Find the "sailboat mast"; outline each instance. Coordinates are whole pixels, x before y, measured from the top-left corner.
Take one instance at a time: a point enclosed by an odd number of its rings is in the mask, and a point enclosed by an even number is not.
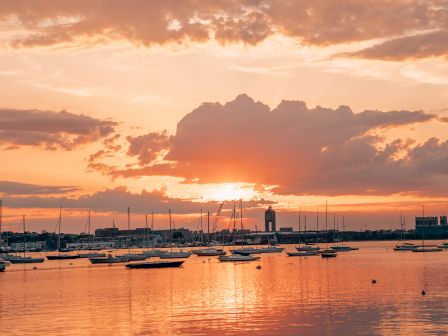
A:
[[[22,219],[23,227],[23,241],[24,239],[23,244],[23,257],[25,257],[26,244],[26,240],[25,225],[25,216],[24,214]]]
[[[201,244],[203,245],[204,240],[203,237],[203,216],[202,207],[200,210],[200,223],[201,239]]]
[[[60,253],[61,233],[62,217],[62,205],[60,208],[59,218],[58,233],[58,237],[57,244],[58,254]]]
[[[0,249],[2,246],[2,200],[0,200]]]
[[[241,229],[242,230],[244,229],[243,222],[243,202],[241,197],[240,202],[240,217],[241,215],[240,219]]]
[[[328,246],[328,204],[326,200],[325,213],[325,230],[326,232],[325,237],[326,243]]]
[[[306,246],[307,240],[307,228],[306,219],[306,215],[304,215],[304,233],[305,231],[304,242]]]
[[[145,234],[146,248],[147,252],[148,250],[148,245],[149,241],[148,236],[148,215],[149,214],[145,213]]]
[[[130,253],[130,244],[131,246],[130,241],[130,208],[128,205],[127,212],[127,221],[128,235],[129,239],[128,240],[128,253]]]
[[[207,215],[207,233],[208,241],[208,245],[210,245],[210,213],[208,210]]]
[[[88,230],[90,244],[89,247],[90,250],[92,247],[92,240],[93,236],[91,236],[91,213],[89,209],[88,216]]]
[[[170,240],[170,246],[172,252],[172,228],[171,213],[171,209],[169,209],[169,227],[170,237],[169,242]]]

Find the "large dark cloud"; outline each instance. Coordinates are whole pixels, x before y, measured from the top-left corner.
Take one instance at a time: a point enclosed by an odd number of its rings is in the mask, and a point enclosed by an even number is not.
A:
[[[49,186],[30,184],[23,183],[10,181],[0,181],[0,194],[11,196],[12,195],[43,195],[63,194],[73,192],[79,190],[77,187],[71,186]]]
[[[178,124],[176,134],[168,138],[165,133],[161,134],[165,148],[151,139],[159,139],[151,132],[145,145],[156,147],[144,149],[140,148],[145,137],[129,137],[131,149],[137,145],[141,150],[128,152],[138,156],[138,163],[133,167],[116,168],[100,163],[99,170],[108,175],[129,177],[151,175],[165,175],[181,177],[187,182],[207,183],[216,182],[246,182],[275,186],[274,192],[284,194],[311,194],[334,195],[350,194],[365,195],[380,195],[398,193],[413,193],[440,194],[446,190],[448,173],[448,143],[433,138],[420,145],[411,140],[398,138],[388,144],[380,135],[385,130],[435,120],[437,116],[420,111],[366,111],[355,113],[345,106],[334,109],[318,107],[310,109],[302,101],[284,101],[273,110],[259,102],[255,102],[246,95],[241,95],[231,102],[222,105],[218,103],[206,103],[184,117]],[[162,161],[155,159],[155,153],[166,153]]]
[[[181,1],[171,0],[148,1],[144,0],[77,0],[17,0],[0,2],[0,19],[17,21],[26,31],[25,35],[15,34],[11,44],[17,47],[51,45],[59,43],[71,43],[86,39],[102,42],[125,39],[139,45],[147,45],[191,41],[206,41],[213,38],[222,43],[239,43],[256,44],[274,34],[281,34],[295,38],[305,44],[324,46],[334,44],[380,39],[390,39],[430,30],[446,30],[448,19],[447,4],[445,0],[363,0],[344,0],[340,1],[326,0],[188,0]],[[422,35],[422,44],[429,49],[444,49],[435,45],[441,41],[429,35]],[[414,57],[425,57],[429,54],[416,49]]]
[[[70,150],[80,145],[97,141],[106,137],[112,134],[117,124],[111,121],[96,119],[88,116],[75,114],[64,111],[59,112],[35,110],[0,109],[0,144],[16,147],[19,146],[37,146],[52,150],[57,149],[61,149]]]

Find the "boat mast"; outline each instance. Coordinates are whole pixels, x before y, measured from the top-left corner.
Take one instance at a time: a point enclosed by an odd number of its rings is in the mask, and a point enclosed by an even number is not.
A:
[[[207,215],[207,229],[208,245],[210,245],[210,213],[208,210]]]
[[[149,214],[145,213],[145,234],[146,248],[147,252],[149,248],[148,245],[149,241],[148,236],[148,215]]]
[[[200,210],[200,223],[201,239],[201,245],[205,244],[204,243],[203,234],[203,216],[202,207]]]
[[[307,243],[307,228],[306,219],[306,215],[304,215],[304,242],[306,246]]]
[[[57,244],[58,254],[60,254],[61,233],[62,216],[62,205],[60,208],[59,218],[58,233],[58,237]]]
[[[25,216],[24,214],[22,219],[23,225],[23,240],[24,238],[23,245],[23,257],[25,258],[26,242],[25,224]]]
[[[171,252],[172,250],[172,228],[171,215],[172,217],[171,213],[171,209],[169,209],[169,227],[170,237],[169,237]]]
[[[88,216],[88,230],[90,245],[89,243],[88,249],[91,250],[92,248],[92,238],[94,237],[91,237],[91,213],[89,209]]]
[[[0,251],[2,247],[3,246],[2,243],[2,200],[0,200]]]
[[[326,246],[328,246],[328,204],[326,200],[325,215],[325,227],[326,233],[325,238],[326,242]]]
[[[130,208],[128,205],[127,212],[127,218],[128,234],[128,244],[127,242],[128,248],[128,253],[130,253],[130,238],[129,240],[130,236]]]
[[[298,238],[299,242],[299,246],[300,248],[301,240],[301,206],[299,209],[299,234]]]
[[[319,237],[319,210],[317,210],[316,213],[316,243],[318,243]]]

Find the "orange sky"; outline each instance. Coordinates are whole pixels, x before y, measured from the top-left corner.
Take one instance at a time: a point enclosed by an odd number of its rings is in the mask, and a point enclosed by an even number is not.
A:
[[[0,195],[4,202],[5,228],[14,229],[22,212],[29,215],[30,228],[53,230],[58,205],[66,207],[67,231],[82,231],[86,209],[90,208],[98,214],[97,226],[107,226],[130,205],[140,217],[146,210],[164,214],[170,206],[179,214],[179,224],[194,228],[200,207],[215,212],[220,201],[242,198],[248,201],[248,224],[262,228],[261,211],[271,201],[276,209],[284,210],[281,226],[294,225],[299,207],[314,212],[328,201],[334,210],[352,217],[351,228],[397,226],[400,208],[414,216],[425,203],[429,213],[438,215],[447,210],[448,164],[448,9],[443,1],[343,1],[206,1],[116,1],[21,0],[0,2]]]

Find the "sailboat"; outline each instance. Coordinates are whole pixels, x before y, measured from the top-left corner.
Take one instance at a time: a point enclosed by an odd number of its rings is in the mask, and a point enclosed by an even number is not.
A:
[[[425,227],[423,227],[422,240],[422,245],[417,247],[411,251],[414,252],[420,252],[424,253],[425,252],[439,252],[443,251],[443,249],[439,247],[432,245],[425,246]],[[424,216],[424,205],[423,207],[423,218]]]
[[[64,260],[73,259],[77,259],[80,257],[77,255],[63,254],[59,253],[61,252],[61,235],[62,215],[62,208],[61,206],[60,210],[58,222],[58,235],[57,246],[58,254],[56,255],[48,255],[46,256],[48,260]]]
[[[130,245],[130,241],[128,238],[127,242],[128,248],[128,253],[122,254],[124,255],[117,256],[128,260],[129,261],[139,261],[144,260],[149,258],[148,256],[141,254],[135,253],[131,253]],[[127,210],[127,219],[128,231],[128,235],[130,235],[130,230],[131,232],[130,225],[130,207],[128,207]]]
[[[395,251],[411,251],[419,247],[411,243],[406,243],[404,238],[405,226],[405,218],[400,211],[400,227],[401,231],[400,240],[401,243],[396,245],[394,248]]]
[[[159,255],[160,260],[161,259],[169,259],[186,258],[190,257],[192,253],[188,251],[181,251],[183,250],[177,251],[173,251],[172,248],[172,218],[171,209],[169,209],[169,222],[170,242],[170,246],[171,248],[169,252],[165,251]]]
[[[200,257],[201,256],[217,256],[226,255],[226,251],[213,247],[209,247],[207,248],[193,251],[192,253],[193,253]],[[211,213],[207,212],[207,220],[208,240],[208,245],[210,245],[210,229],[209,231],[210,225],[210,214]],[[201,223],[202,221],[202,209],[201,211]]]
[[[25,216],[24,214],[22,219],[23,227],[24,240],[23,245],[23,256],[15,255],[17,256],[12,256],[7,260],[13,264],[17,264],[40,263],[44,262],[44,258],[34,258],[26,256],[26,237],[25,220]]]
[[[325,223],[326,233],[326,246],[327,248],[320,253],[321,257],[324,258],[333,258],[337,256],[337,254],[335,250],[330,248],[329,250],[328,247],[328,204],[326,201]]]
[[[297,251],[293,252],[287,252],[287,255],[291,257],[301,257],[314,256],[319,255],[319,250],[320,248],[315,246],[309,245],[306,244],[306,216],[304,216],[305,226],[305,245],[301,246],[300,245],[301,222],[301,211],[299,211],[299,247],[295,246]]]
[[[154,249],[149,250],[149,244],[148,229],[149,231],[148,222],[148,216],[149,215],[145,214],[145,240],[146,250],[140,253],[148,258],[153,257],[159,257],[163,252],[162,250]],[[154,213],[151,213],[151,225],[152,231],[154,228]]]
[[[97,258],[106,257],[106,255],[105,253],[93,252],[89,252],[85,253],[78,253],[79,258]],[[94,238],[93,237],[91,234],[91,220],[90,211],[89,209],[88,216],[88,220],[87,224],[88,226],[89,244],[89,249],[90,249],[92,245],[92,240],[91,242],[90,237]]]
[[[240,249],[231,250],[232,255],[222,255],[218,257],[218,260],[222,262],[233,262],[250,261],[254,261],[260,259],[260,257],[251,255],[253,254],[257,254],[261,253],[261,249],[251,248],[252,247],[246,248],[241,247]],[[240,202],[240,219],[241,231],[243,230],[243,226],[242,203],[242,199]],[[234,205],[234,211],[233,218],[235,224],[236,222],[236,210]]]
[[[340,239],[341,245],[330,246],[332,247],[330,248],[338,252],[346,252],[360,249],[358,248],[353,248],[349,246],[345,245],[344,246],[343,230],[342,230]],[[343,218],[342,229],[344,229],[345,227],[345,218],[343,215],[342,220]],[[338,225],[339,227],[339,224]]]

